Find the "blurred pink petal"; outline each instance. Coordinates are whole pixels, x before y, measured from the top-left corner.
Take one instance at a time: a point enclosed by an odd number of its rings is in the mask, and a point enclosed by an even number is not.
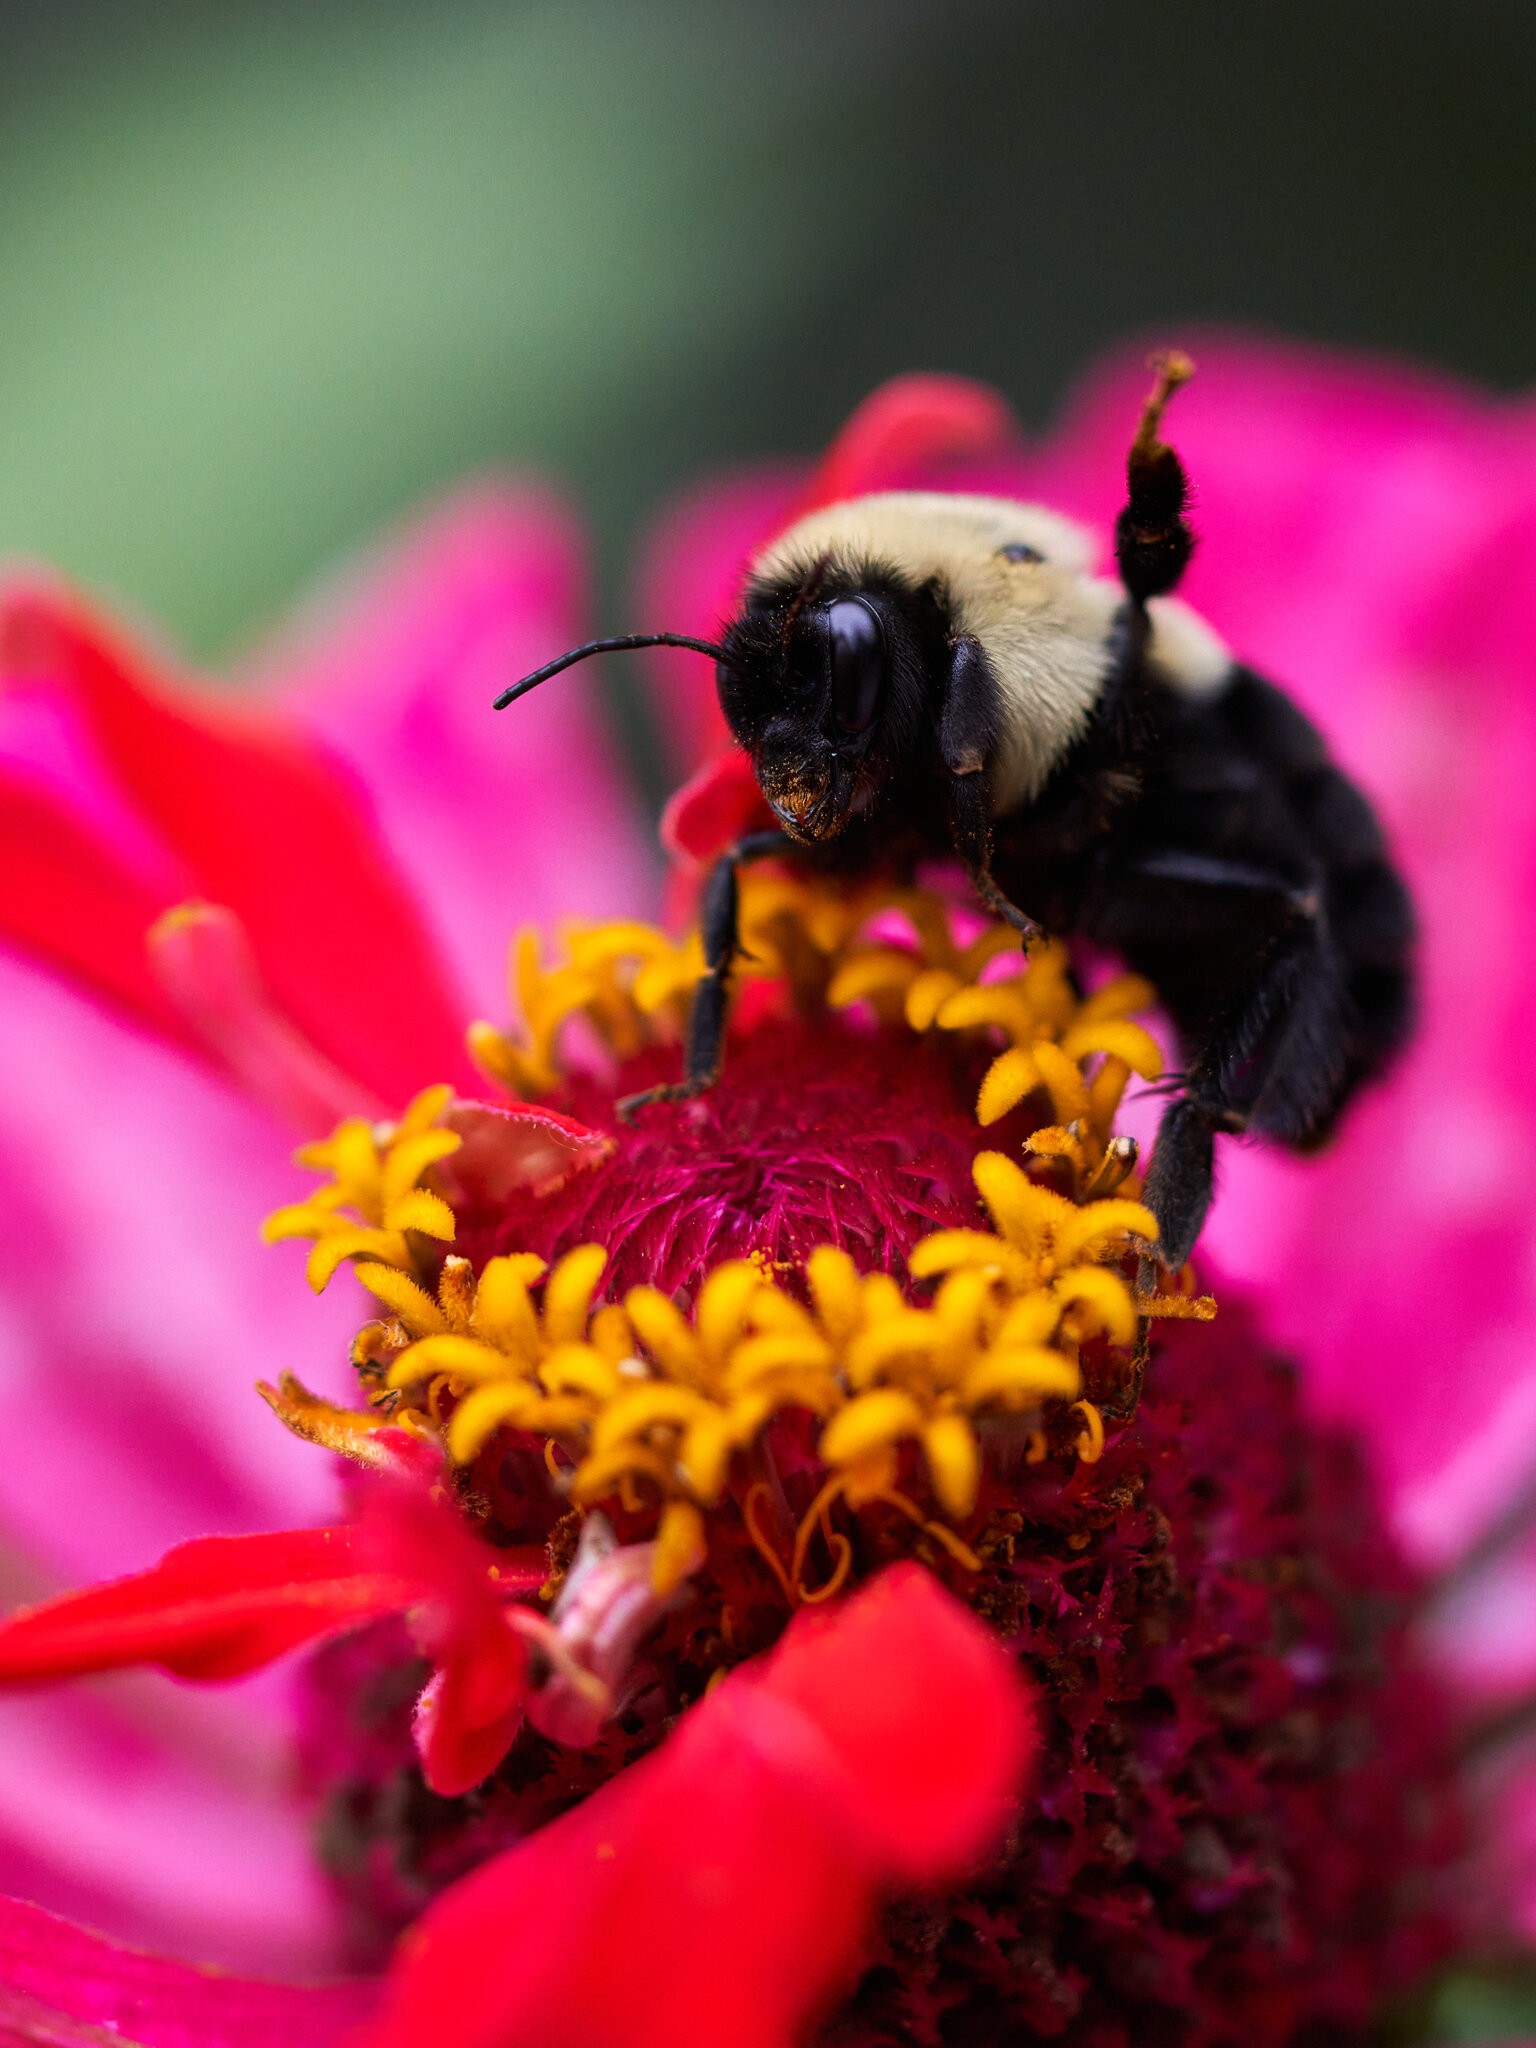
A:
[[[592,671],[569,672],[502,715],[491,713],[491,699],[510,681],[584,637],[588,629],[579,533],[562,503],[533,487],[488,482],[457,494],[351,570],[256,657],[257,673],[279,685],[296,718],[323,736],[366,786],[384,837],[478,1014],[504,1012],[508,939],[525,922],[551,928],[565,918],[636,915],[656,896],[655,865],[637,807],[600,710]]]
[[[322,1056],[336,1049],[391,1102],[459,1070],[467,1006],[452,996],[433,954],[431,905],[488,992],[498,990],[509,931],[520,915],[552,912],[563,866],[602,884],[589,907],[632,907],[646,872],[605,739],[579,693],[552,694],[506,731],[502,768],[490,770],[491,699],[506,663],[545,654],[547,631],[575,632],[572,545],[565,524],[531,499],[482,491],[450,507],[378,567],[401,584],[357,589],[341,641],[302,636],[304,671],[288,688],[321,692],[327,729],[378,785],[365,792],[283,719],[158,696],[117,641],[56,586],[35,579],[12,590],[0,746],[18,857],[58,852],[40,885],[11,893],[11,933],[113,1000],[114,1015],[69,992],[39,967],[0,957],[0,1181],[8,1198],[0,1361],[9,1424],[29,1446],[8,1484],[0,1530],[23,1566],[13,1594],[35,1599],[62,1583],[119,1573],[192,1536],[326,1518],[336,1507],[331,1471],[259,1409],[250,1388],[285,1367],[338,1396],[346,1390],[347,1288],[323,1302],[286,1284],[258,1224],[291,1190],[290,1137],[271,1116],[369,1104]],[[268,1683],[226,1698],[94,1693],[68,1705],[7,1701],[0,1822],[8,1869],[35,1897],[134,1934],[233,1962],[323,1955],[328,1929],[300,1819],[278,1783],[289,1718]],[[167,907],[211,886],[257,921],[244,977],[170,936],[151,970],[147,927]],[[263,1107],[184,1054],[188,1023]],[[412,880],[395,871],[358,795],[380,799],[391,849],[419,864]],[[336,1028],[343,1011],[365,1019],[364,1043]],[[527,896],[530,872],[543,875],[544,901]],[[529,849],[530,819],[551,835]],[[221,903],[206,918],[242,925]]]
[[[1502,1853],[1501,1865],[1493,1872],[1496,1891],[1494,1907],[1495,1925],[1501,1900],[1513,1900],[1513,1920],[1531,1942],[1536,1943],[1536,1746],[1528,1737],[1512,1767],[1510,1758],[1493,1759],[1484,1793],[1493,1810],[1493,1835]]]
[[[337,1504],[334,1473],[263,1411],[251,1391],[254,1378],[291,1365],[316,1385],[342,1390],[352,1306],[274,1278],[283,1256],[259,1244],[259,1217],[291,1191],[290,1137],[201,1064],[121,1024],[32,965],[0,957],[0,1180],[8,1220],[0,1257],[0,1381],[10,1439],[27,1450],[9,1461],[0,1525],[5,1545],[30,1560],[24,1574],[8,1573],[8,1597],[26,1598],[142,1564],[185,1537],[325,1518]],[[285,1684],[198,1700],[168,1680],[0,1705],[0,1865],[14,1890],[132,1937],[234,1965],[285,1967],[324,1963],[329,1927],[303,1815],[284,1795],[289,1726]]]
[[[0,867],[6,887],[5,929],[9,941],[51,965],[171,1042],[191,1040],[184,1023],[152,972],[143,937],[167,899],[117,856],[117,850],[29,775],[0,764]]]
[[[300,1131],[327,1130],[350,1114],[383,1114],[384,1105],[371,1101],[361,1086],[318,1052],[273,1002],[265,989],[244,927],[226,906],[193,901],[168,910],[138,935],[138,948],[183,1023],[253,1102],[267,1108],[281,1122]]]
[[[10,1465],[2,1514],[4,1530],[61,1581],[100,1577],[147,1563],[172,1543],[216,1528],[233,1532],[325,1517],[336,1500],[332,1472],[261,1410],[251,1391],[256,1379],[290,1365],[338,1392],[347,1385],[346,1344],[355,1304],[283,1285],[283,1256],[260,1244],[259,1219],[293,1189],[288,1136],[201,1066],[119,1025],[37,969],[0,958],[0,1179],[8,1222],[0,1258],[0,1376],[9,1428],[29,1451]]]
[[[111,1944],[85,1930],[14,1900],[0,1901],[0,2041],[48,2043],[82,2048],[120,2036],[145,2048],[329,2048],[367,2014],[371,2001],[369,1987],[350,1984],[310,1987],[238,1980]]]
[[[59,1693],[7,1697],[0,1710],[6,1768],[0,1774],[0,1863],[8,1886],[51,1909],[111,1929],[115,1935],[226,1967],[302,1971],[336,1967],[334,1907],[314,1858],[311,1815],[290,1790],[290,1740],[296,1712],[290,1673],[281,1672],[237,1688],[204,1695],[155,1674],[123,1674]]]

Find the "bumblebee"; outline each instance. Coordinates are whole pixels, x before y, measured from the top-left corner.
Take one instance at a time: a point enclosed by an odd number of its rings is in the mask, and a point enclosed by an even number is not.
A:
[[[1185,469],[1161,434],[1165,407],[1192,365],[1166,355],[1128,451],[1126,501],[1115,526],[1116,577],[1096,575],[1091,537],[1048,509],[1004,499],[922,492],[880,493],[816,509],[777,537],[752,563],[741,608],[714,643],[670,634],[629,636],[576,649],[502,693],[498,708],[591,652],[657,644],[689,646],[715,659],[720,705],[778,824],[730,846],[712,871],[702,903],[706,972],[694,995],[682,1081],[631,1100],[627,1110],[708,1089],[721,1067],[730,971],[737,951],[737,868],[751,858],[791,854],[846,872],[957,854],[986,907],[1029,939],[1044,929],[1106,946],[1154,983],[1177,1032],[1183,1066],[1162,1116],[1143,1194],[1160,1225],[1159,1257],[1175,1268],[1191,1253],[1211,1201],[1217,1134],[1252,1132],[1304,1151],[1324,1141],[1355,1090],[1381,1070],[1407,1034],[1413,1013],[1413,910],[1366,797],[1331,761],[1318,731],[1278,688],[1234,659],[1213,629],[1173,595],[1193,550]]]

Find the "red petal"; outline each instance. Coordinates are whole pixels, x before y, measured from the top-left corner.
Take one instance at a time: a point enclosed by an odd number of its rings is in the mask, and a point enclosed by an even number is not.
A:
[[[549,1573],[543,1548],[492,1550],[473,1535],[457,1511],[417,1487],[393,1485],[370,1490],[359,1531],[361,1552],[385,1572],[399,1574],[415,1585],[418,1608],[411,1621],[416,1641],[437,1668],[418,1703],[414,1732],[428,1785],[445,1798],[472,1790],[500,1761],[520,1727],[526,1680],[526,1651],[503,1614],[508,1593],[534,1593]]]
[[[450,1205],[457,1209],[468,1206],[487,1213],[501,1207],[516,1193],[526,1193],[541,1197],[554,1192],[579,1172],[599,1163],[613,1152],[615,1140],[569,1117],[532,1105],[497,1106],[473,1101],[456,1101],[443,1119],[464,1140],[459,1150],[435,1168]]]
[[[72,689],[98,744],[124,790],[194,872],[202,894],[233,909],[249,934],[266,985],[314,1046],[388,1103],[404,1102],[430,1077],[467,1081],[459,1010],[426,927],[343,769],[292,726],[270,713],[167,693],[148,657],[128,648],[71,596],[44,583],[14,586],[0,602],[0,668]]]
[[[205,1680],[231,1678],[258,1668],[294,1647],[373,1615],[399,1610],[416,1598],[417,1584],[399,1574],[369,1568],[355,1553],[355,1532],[346,1526],[195,1540],[174,1548],[151,1570],[17,1612],[0,1625],[0,1683],[46,1680],[152,1662],[180,1676]]]
[[[666,1744],[525,1844],[484,1865],[431,1906],[398,1956],[388,2009],[369,2046],[373,2048],[694,2048],[789,2048],[857,1969],[877,1901],[889,1883],[951,1878],[1006,1820],[1022,1782],[1031,1737],[1024,1689],[1008,1659],[979,1623],[915,1566],[895,1570],[827,1616],[796,1622],[777,1653],[731,1677],[686,1715]]]
[[[376,2002],[376,1986],[362,1983],[306,1987],[240,1979],[119,1946],[28,1904],[0,1899],[0,2044],[57,2044],[57,2048],[92,2048],[118,2038],[150,2048],[337,2048]]]
[[[1016,1808],[1031,1744],[1018,1679],[995,1639],[921,1568],[909,1565],[891,1568],[835,1614],[808,1614],[790,1632],[772,1661],[773,1698],[798,1708],[816,1725],[842,1764],[860,1825],[880,1841],[884,1870],[903,1883],[926,1883],[956,1875],[1002,1833]]]
[[[184,1023],[157,982],[145,953],[145,932],[167,905],[149,884],[122,862],[108,845],[20,776],[0,772],[0,932],[126,1009],[132,1016],[172,1042],[191,1043]]]
[[[427,1786],[443,1798],[461,1797],[482,1783],[501,1762],[523,1725],[526,1688],[526,1658],[521,1643],[502,1622],[500,1654],[494,1663],[487,1660],[484,1643],[472,1656],[453,1656],[436,1670],[419,1697],[413,1719],[413,1735]]]
[[[669,853],[697,862],[710,861],[744,833],[773,827],[775,819],[758,786],[748,754],[735,748],[706,762],[669,800],[660,825],[663,843]]]
[[[812,478],[799,512],[908,482],[913,472],[981,455],[1009,439],[1015,429],[1012,413],[1005,400],[987,385],[957,376],[915,373],[890,378],[859,405],[839,431]]]

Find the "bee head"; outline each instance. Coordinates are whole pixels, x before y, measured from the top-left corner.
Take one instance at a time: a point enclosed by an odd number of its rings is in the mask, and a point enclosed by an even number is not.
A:
[[[555,675],[594,654],[662,645],[687,648],[715,659],[720,703],[733,735],[749,754],[761,791],[789,836],[803,842],[835,838],[871,802],[885,782],[911,768],[928,726],[925,674],[942,656],[945,626],[934,598],[873,567],[834,569],[823,560],[794,575],[752,586],[742,610],[716,643],[669,633],[627,635],[583,644],[508,687],[495,701],[502,709]]]
[[[768,589],[752,593],[742,614],[727,629],[717,673],[720,704],[733,734],[749,753],[761,791],[787,833],[800,842],[832,838],[869,802],[898,760],[897,734],[910,723],[907,701],[919,654],[905,609],[881,588],[819,590],[813,581],[794,590]]]

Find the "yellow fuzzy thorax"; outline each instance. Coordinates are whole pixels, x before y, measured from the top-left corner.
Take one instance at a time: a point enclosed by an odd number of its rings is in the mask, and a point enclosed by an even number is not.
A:
[[[292,1429],[357,1457],[378,1428],[403,1425],[440,1439],[453,1462],[467,1467],[500,1430],[543,1436],[550,1471],[578,1508],[611,1499],[656,1517],[658,1586],[674,1586],[704,1560],[710,1514],[739,1513],[792,1601],[827,1597],[843,1580],[850,1554],[827,1520],[832,1504],[891,1503],[964,1562],[976,1562],[956,1530],[975,1509],[989,1434],[1003,1425],[1034,1461],[1064,1448],[1091,1462],[1104,1446],[1102,1413],[1084,1398],[1080,1349],[1094,1341],[1134,1361],[1150,1316],[1210,1316],[1214,1305],[1185,1293],[1139,1291],[1129,1273],[1156,1242],[1156,1221],[1135,1197],[1134,1146],[1111,1129],[1129,1074],[1157,1077],[1158,1046],[1130,1013],[1151,1003],[1148,985],[1129,975],[1081,997],[1062,946],[1045,941],[1021,959],[1013,935],[990,924],[962,943],[941,898],[915,889],[841,893],[784,876],[752,874],[742,891],[743,978],[779,980],[801,1010],[868,1004],[887,1027],[986,1035],[997,1050],[980,1088],[977,1117],[990,1125],[1033,1094],[1049,1099],[1055,1119],[1025,1141],[1045,1182],[999,1151],[979,1153],[973,1171],[986,1222],[920,1238],[906,1263],[910,1290],[886,1273],[861,1274],[845,1251],[823,1244],[792,1274],[740,1259],[719,1264],[685,1305],[647,1285],[601,1300],[608,1248],[582,1244],[553,1263],[523,1252],[490,1258],[479,1270],[449,1251],[457,1224],[433,1171],[460,1143],[441,1123],[451,1092],[428,1089],[392,1127],[351,1120],[298,1158],[330,1177],[311,1197],[272,1216],[266,1234],[312,1238],[308,1277],[320,1289],[346,1260],[384,1312],[361,1333],[354,1354],[371,1399],[367,1414],[328,1409],[291,1380],[262,1391]],[[562,1076],[562,1033],[579,1016],[617,1058],[677,1032],[702,961],[696,934],[677,944],[649,926],[625,923],[572,931],[565,961],[546,968],[531,934],[518,941],[515,978],[523,1036],[475,1025],[470,1044],[481,1067],[519,1095],[547,1092]],[[787,1559],[773,1552],[754,1520],[756,1485],[741,1480],[766,1430],[787,1409],[813,1417],[824,1480]],[[916,1448],[933,1512],[896,1487],[907,1447]],[[829,1578],[808,1587],[805,1553],[818,1527],[835,1561]]]

